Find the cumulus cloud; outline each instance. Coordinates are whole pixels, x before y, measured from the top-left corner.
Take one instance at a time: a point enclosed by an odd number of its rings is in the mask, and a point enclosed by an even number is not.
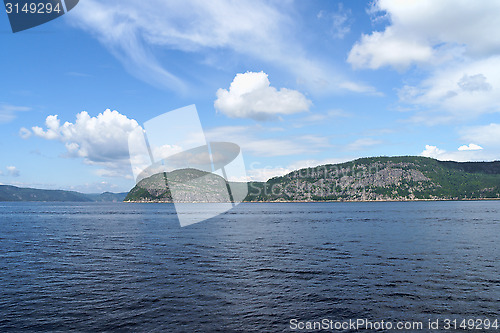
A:
[[[237,74],[230,86],[229,90],[223,89],[219,89],[216,94],[217,98],[214,105],[217,110],[232,118],[251,118],[255,120],[266,120],[274,118],[279,115],[285,115],[308,111],[312,103],[303,94],[298,91],[285,88],[277,89],[271,86],[267,74],[263,72],[247,72],[243,74]]]
[[[437,146],[427,145],[426,144],[425,149],[421,154],[421,156],[433,158],[435,158],[447,152],[444,150],[439,149]]]
[[[370,13],[380,15],[373,20],[378,21],[380,17],[387,21],[386,27],[382,30],[363,35],[353,46],[348,57],[348,62],[355,68],[364,68],[377,69],[387,66],[402,71],[413,65],[420,65],[425,78],[419,82],[412,79],[415,84],[403,86],[399,91],[400,103],[409,104],[401,107],[417,112],[409,120],[434,125],[439,123],[464,122],[486,113],[500,112],[498,101],[500,97],[500,40],[490,32],[500,30],[500,22],[495,18],[500,8],[500,3],[493,1],[478,7],[474,2],[456,2],[449,0],[438,1],[426,0],[413,1],[377,0],[372,5]]]
[[[401,70],[407,67],[414,62],[424,62],[429,60],[432,56],[432,49],[430,46],[417,42],[419,41],[405,39],[397,36],[393,29],[388,28],[384,33],[379,32],[375,32],[369,35],[363,34],[360,41],[353,46],[348,56],[347,61],[355,68],[364,68],[377,69],[381,67],[389,65]]]
[[[494,153],[485,153],[482,148],[476,145],[472,144],[468,146],[462,146],[456,151],[448,151],[441,149],[436,146],[426,145],[424,150],[421,154],[421,156],[433,158],[438,160],[447,161],[455,161],[459,162],[474,161],[483,161],[494,160],[498,158]],[[467,149],[463,148],[467,147]],[[478,147],[482,149],[478,149]]]
[[[461,146],[457,149],[460,151],[475,151],[484,149],[480,146],[472,143],[468,145],[465,145]]]
[[[29,111],[32,109],[29,107],[22,106],[18,106],[7,104],[0,104],[0,123],[6,123],[10,122],[16,118],[17,117],[17,113],[22,112]]]
[[[349,55],[348,61],[355,67],[379,68],[385,66],[392,66],[399,69],[406,67],[412,63],[437,62],[448,60],[464,55],[474,57],[485,57],[493,55],[500,51],[500,41],[490,32],[499,30],[500,24],[496,17],[500,9],[500,3],[493,1],[486,2],[480,6],[473,2],[462,2],[458,4],[452,0],[435,1],[431,0],[408,1],[388,0],[377,0],[371,8],[372,13],[377,12],[389,19],[391,23],[382,31],[376,31],[368,35],[363,35],[360,41],[354,45]]]
[[[32,127],[32,131],[35,136],[50,140],[57,140],[65,144],[67,155],[71,157],[79,157],[83,158],[86,164],[104,167],[104,169],[99,170],[100,175],[111,176],[129,177],[130,170],[128,146],[128,138],[130,133],[139,126],[135,120],[130,119],[116,111],[112,111],[108,109],[95,117],[91,117],[86,111],[77,114],[75,123],[66,122],[61,125],[61,122],[57,115],[49,115],[46,120],[45,129],[37,126]]]

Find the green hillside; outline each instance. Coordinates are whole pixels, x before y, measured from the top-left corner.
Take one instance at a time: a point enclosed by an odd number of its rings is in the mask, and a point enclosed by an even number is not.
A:
[[[252,182],[248,184],[249,194],[244,201],[349,201],[388,200],[456,200],[479,199],[500,199],[500,161],[492,162],[470,162],[464,163],[439,161],[431,158],[407,156],[405,157],[379,157],[358,159],[347,163],[326,165],[294,171],[284,176],[272,178],[266,182]],[[130,191],[124,201],[137,201],[172,202],[172,197],[166,181],[185,193],[182,201],[191,202],[221,202],[228,201],[227,194],[219,193],[222,187],[218,185],[225,181],[219,176],[192,169],[186,169],[168,173],[155,175],[142,181]],[[210,194],[210,189],[216,191]]]
[[[166,173],[157,174],[142,180],[131,190],[124,201],[155,202],[173,202],[171,188],[175,189],[176,202],[227,202],[231,201],[227,190],[228,185],[223,178],[217,175],[210,173],[193,169],[184,169]],[[167,185],[167,178],[169,186]]]
[[[444,162],[429,158],[407,156],[409,157],[386,157],[364,158],[342,164],[328,165],[298,170],[284,176],[272,178],[265,183],[250,183],[249,188],[250,192],[246,201],[309,201],[338,200],[342,201],[365,200],[398,200],[439,199],[452,200],[500,198],[500,162],[469,162],[465,163],[451,162]]]

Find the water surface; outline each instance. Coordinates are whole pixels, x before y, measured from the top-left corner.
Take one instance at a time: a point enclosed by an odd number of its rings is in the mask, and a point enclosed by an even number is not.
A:
[[[427,320],[433,318],[500,318],[500,201],[476,202],[315,203],[243,204],[224,215],[181,229],[172,204],[96,204],[0,203],[0,331],[108,331],[112,330],[131,331],[203,332],[226,331],[288,332],[290,319],[307,320],[365,318],[376,320]],[[194,209],[204,209],[202,204]]]

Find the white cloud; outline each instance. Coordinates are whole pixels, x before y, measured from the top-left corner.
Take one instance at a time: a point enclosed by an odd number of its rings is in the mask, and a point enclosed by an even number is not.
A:
[[[335,118],[345,118],[350,117],[353,115],[341,109],[335,109],[322,113],[313,113],[309,115],[299,119],[296,122],[293,126],[297,128],[304,127],[302,126],[316,124],[327,121],[327,120]]]
[[[492,89],[492,86],[487,82],[486,77],[482,74],[478,74],[470,76],[466,74],[464,74],[464,75],[458,82],[458,86],[462,89],[466,91],[487,91]]]
[[[253,181],[264,182],[268,180],[273,177],[282,176],[289,173],[294,170],[284,167],[279,167],[281,166],[273,167],[275,166],[260,167],[260,163],[254,163],[251,168],[246,170],[247,174],[248,181]]]
[[[26,128],[22,127],[19,131],[19,136],[24,139],[27,139],[31,137],[32,136],[32,132]]]
[[[16,168],[18,167],[12,166],[7,166],[6,168],[7,172],[7,176],[8,175],[12,177],[19,177],[20,175],[20,171]]]
[[[355,68],[364,68],[377,69],[384,66],[390,65],[400,70],[405,68],[414,62],[424,62],[430,60],[432,56],[432,48],[415,40],[411,40],[395,35],[394,29],[388,28],[383,32],[374,32],[370,35],[363,34],[360,41],[355,44],[349,53],[347,61]]]
[[[370,10],[370,14],[378,13],[388,22],[383,31],[375,31],[369,34],[363,34],[358,42],[354,44],[349,54],[348,61],[355,68],[366,68],[377,69],[388,65],[401,71],[414,64],[419,65],[419,76],[423,74],[424,79],[419,82],[413,76],[407,81],[416,83],[402,87],[399,91],[400,102],[408,105],[400,107],[417,112],[409,120],[430,125],[471,120],[482,114],[500,111],[498,102],[500,96],[500,41],[493,32],[500,30],[500,21],[496,19],[500,6],[500,2],[488,1],[479,6],[471,1],[463,1],[458,4],[451,0],[434,1],[430,0],[409,1],[389,0],[376,0]],[[380,17],[373,19],[378,22]]]
[[[465,145],[461,146],[457,149],[460,151],[475,151],[484,149],[480,146],[472,143],[468,145]]]
[[[297,170],[305,168],[309,168],[323,165],[332,164],[337,164],[346,162],[351,161],[355,159],[354,157],[346,157],[342,158],[331,158],[319,160],[315,159],[306,160],[302,160],[296,161],[288,165],[288,168],[292,170]]]
[[[350,9],[345,9],[342,3],[338,3],[338,9],[332,13],[329,13],[323,10],[317,14],[318,19],[326,19],[331,21],[331,34],[334,38],[343,39],[345,35],[349,33],[351,29],[352,19],[350,19],[352,13]]]
[[[205,135],[208,141],[224,141],[236,143],[242,148],[244,154],[250,153],[255,156],[263,157],[296,155],[301,154],[309,154],[316,153],[325,148],[330,147],[330,145],[327,138],[316,135],[301,135],[297,136],[292,139],[288,137],[269,137],[270,134],[279,133],[281,131],[273,132],[259,125],[250,127],[240,126],[230,126],[213,128],[206,131]],[[265,132],[265,138],[261,135]]]
[[[458,5],[448,0],[435,2],[428,0],[405,2],[390,0],[380,0],[375,3],[375,7],[390,18],[390,25],[382,32],[375,32],[369,35],[364,35],[351,51],[349,59],[353,67],[366,67],[375,69],[388,65],[401,70],[414,63],[423,64],[422,68],[428,70],[429,76],[416,85],[407,85],[399,90],[400,102],[412,105],[417,112],[410,120],[431,125],[443,123],[467,121],[485,113],[500,111],[498,103],[500,96],[500,41],[487,32],[499,30],[500,26],[495,14],[500,8],[500,3],[490,2],[478,7],[472,2],[465,2]]]
[[[104,167],[104,169],[98,171],[98,174],[105,176],[113,176],[130,177],[130,168],[128,146],[128,136],[135,128],[139,127],[138,123],[134,120],[130,119],[116,111],[111,111],[109,109],[95,117],[91,117],[86,111],[77,114],[75,123],[65,122],[62,126],[60,120],[57,115],[48,116],[46,120],[46,129],[39,127],[32,127],[33,135],[49,140],[58,140],[65,144],[68,156],[83,158],[86,164]]]
[[[467,127],[461,131],[461,136],[463,140],[472,141],[485,146],[491,147],[500,148],[500,124],[492,123],[488,125]]]
[[[184,93],[196,88],[181,78],[185,72],[192,74],[192,68],[185,69],[178,63],[163,61],[155,56],[156,50],[181,52],[201,63],[218,68],[227,68],[228,58],[239,59],[250,58],[279,66],[289,72],[313,91],[320,89],[328,90],[351,89],[338,85],[347,80],[329,63],[316,59],[295,36],[302,32],[297,31],[296,14],[291,1],[271,2],[264,0],[245,1],[219,0],[208,1],[194,0],[175,1],[153,0],[145,1],[123,0],[87,0],[81,2],[72,12],[67,22],[92,34],[115,56],[132,75],[155,86]],[[345,30],[345,23],[340,26]]]
[[[462,121],[472,119],[482,114],[494,112],[500,112],[500,106],[497,102],[500,98],[500,56],[494,56],[486,59],[471,61],[454,66],[438,69],[428,78],[424,80],[417,86],[405,86],[399,92],[400,102],[411,104],[424,111],[420,111],[425,116],[432,113],[447,122],[452,121]],[[423,115],[419,113],[417,117]]]
[[[194,0],[175,2],[152,0],[147,2],[127,0],[111,0],[104,2],[93,0],[85,0],[73,12],[72,22],[95,35],[125,66],[132,74],[155,85],[177,90],[184,90],[187,84],[171,71],[165,68],[149,49],[157,47],[191,53],[201,51],[208,55],[212,50],[215,55],[216,50],[224,49],[265,60],[276,61],[281,57],[293,61],[284,51],[293,48],[283,36],[283,31],[288,31],[294,23],[278,7],[261,0],[249,2],[235,2],[227,0],[204,1]]]
[[[493,32],[500,28],[500,23],[497,18],[497,14],[500,10],[500,3],[496,1],[487,1],[478,6],[474,1],[463,1],[458,4],[452,0],[442,0],[438,1],[428,0],[409,1],[389,0],[377,0],[372,7],[371,12],[377,11],[390,19],[390,23],[383,32],[376,31],[369,35],[363,35],[360,41],[354,45],[349,55],[348,61],[355,67],[379,68],[383,66],[392,66],[399,69],[406,67],[411,64],[429,62],[434,63],[457,58],[463,55],[473,57],[486,57],[496,54],[500,51],[500,41]]]
[[[46,124],[47,130],[44,131],[41,127],[36,126],[32,127],[33,133],[37,136],[41,137],[48,140],[52,140],[57,139],[61,137],[61,133],[60,120],[58,119],[58,115],[51,115],[46,118]]]
[[[228,90],[220,88],[217,92],[217,99],[214,104],[215,108],[226,115],[233,118],[251,118],[257,120],[265,120],[274,118],[279,115],[287,115],[307,111],[312,103],[301,93],[297,91],[284,88],[278,89],[270,86],[268,75],[263,72],[249,72],[242,74],[237,74],[230,86]]]
[[[363,93],[375,96],[384,96],[384,94],[380,92],[379,92],[373,87],[365,84],[353,82],[351,81],[343,81],[338,84],[339,88],[358,93]]]
[[[360,138],[349,144],[345,147],[346,150],[351,151],[355,151],[364,150],[373,146],[378,145],[382,143],[382,141],[373,139],[374,138]]]
[[[463,146],[458,149],[458,151],[454,151],[450,152],[431,145],[426,145],[424,150],[421,154],[421,156],[428,157],[443,161],[455,161],[459,162],[476,161],[485,161],[494,160],[499,157],[494,154],[485,152],[481,149],[461,149],[460,148],[469,146]],[[474,148],[474,144],[470,146]]]
[[[427,145],[426,144],[425,149],[421,154],[421,156],[435,158],[446,153],[446,151],[440,149],[436,146]]]
[[[22,106],[18,106],[7,104],[0,104],[0,123],[7,123],[15,119],[17,115],[18,112],[22,112],[29,111],[32,109],[29,107]]]

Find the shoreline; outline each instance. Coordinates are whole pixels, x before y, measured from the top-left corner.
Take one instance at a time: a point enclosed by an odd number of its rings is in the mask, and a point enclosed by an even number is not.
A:
[[[291,200],[268,201],[244,201],[237,204],[244,203],[352,203],[375,202],[440,202],[444,201],[451,202],[459,202],[482,201],[500,201],[500,198],[473,198],[471,199],[420,199],[388,200],[322,200],[318,201],[310,200],[297,200],[289,201]],[[159,203],[174,204],[174,202],[160,201],[124,201],[121,203]],[[208,202],[177,202],[184,204],[217,204],[215,203],[225,204],[232,203],[230,202]]]

